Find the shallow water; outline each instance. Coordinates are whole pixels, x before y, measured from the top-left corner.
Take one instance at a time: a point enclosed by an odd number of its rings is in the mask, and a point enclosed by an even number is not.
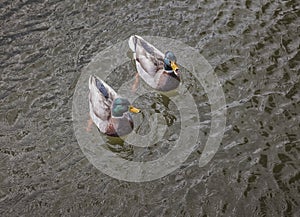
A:
[[[208,216],[299,216],[299,178],[300,77],[299,70],[299,4],[295,1],[188,1],[182,2],[166,1],[107,1],[103,3],[95,1],[28,1],[4,1],[0,3],[0,44],[1,48],[0,119],[0,212],[1,216]],[[198,167],[197,160],[201,154],[200,146],[179,169],[161,179],[144,183],[133,183],[116,180],[97,170],[87,159],[80,149],[74,134],[72,122],[72,100],[76,84],[83,70],[96,54],[109,46],[129,38],[131,34],[164,36],[179,40],[197,49],[208,60],[222,84],[227,103],[226,130],[221,146],[212,160],[204,167]],[[210,106],[205,103],[207,99],[201,86],[189,85],[188,89],[198,102],[202,121],[210,121]],[[139,100],[140,105],[154,105],[148,112],[164,109],[164,101],[158,96],[152,102],[153,96]],[[154,147],[151,151],[158,156],[167,152],[172,144],[164,143],[162,147]],[[184,77],[187,83],[192,82],[192,76],[187,72]],[[147,152],[137,152],[138,157],[147,159]],[[176,121],[171,123],[174,129],[173,135],[176,139]],[[164,112],[165,116],[171,114],[169,110]]]

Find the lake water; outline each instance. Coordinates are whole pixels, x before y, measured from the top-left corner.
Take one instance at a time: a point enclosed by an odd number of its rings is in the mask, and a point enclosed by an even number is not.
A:
[[[0,40],[1,52],[0,59],[1,77],[0,88],[0,216],[200,216],[300,216],[300,180],[300,72],[299,4],[295,0],[279,1],[224,1],[94,1],[83,0],[69,1],[11,1],[5,0],[0,2]],[[218,151],[207,165],[199,167],[197,163],[203,149],[201,145],[196,149],[179,169],[157,180],[138,183],[121,181],[104,174],[92,165],[81,150],[74,133],[72,114],[72,102],[76,85],[85,68],[97,54],[110,46],[128,39],[132,34],[167,37],[178,40],[198,50],[212,67],[222,86],[225,95],[227,111],[225,133]],[[167,120],[169,131],[161,143],[150,149],[133,149],[116,141],[108,141],[107,148],[125,158],[140,160],[147,160],[167,154],[178,136],[177,111],[171,102],[169,108],[165,109],[167,98],[150,92],[136,102],[145,109],[144,115],[160,111]],[[194,77],[187,71],[182,77],[198,106],[200,119],[205,126],[201,129],[206,136],[210,129],[210,105],[201,85],[193,83]],[[134,75],[134,67],[129,63],[118,69],[129,73],[114,74],[106,81],[114,87]],[[146,134],[147,123],[141,123],[140,134]]]

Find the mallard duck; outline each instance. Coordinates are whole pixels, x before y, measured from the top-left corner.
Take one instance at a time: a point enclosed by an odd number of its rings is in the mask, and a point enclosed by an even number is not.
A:
[[[122,136],[130,133],[133,129],[133,121],[131,116],[129,112],[138,113],[140,112],[140,110],[132,106],[127,99],[120,96],[107,84],[104,81],[93,75],[89,79],[89,100],[90,116],[92,120],[102,133],[111,136]]]
[[[129,47],[133,52],[133,56],[135,60],[138,73],[148,85],[157,90],[162,91],[169,91],[177,88],[180,82],[180,78],[179,69],[176,63],[176,58],[172,51],[168,51],[164,54],[152,45],[139,36],[135,35],[130,37],[129,42]]]

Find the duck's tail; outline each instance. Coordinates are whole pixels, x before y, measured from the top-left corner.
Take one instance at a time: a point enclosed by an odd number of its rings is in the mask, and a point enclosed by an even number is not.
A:
[[[139,36],[136,35],[132,35],[129,39],[128,43],[131,50],[135,53],[136,51],[137,39],[138,41]]]

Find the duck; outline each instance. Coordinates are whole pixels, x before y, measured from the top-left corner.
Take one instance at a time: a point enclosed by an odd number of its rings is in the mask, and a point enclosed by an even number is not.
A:
[[[130,113],[139,113],[141,110],[131,105],[128,99],[124,98],[117,94],[115,90],[102,80],[98,77],[92,74],[89,79],[89,113],[92,121],[97,127],[101,132],[109,136],[116,137],[124,136],[130,133],[133,129],[134,125],[132,117]]]
[[[129,38],[128,44],[133,53],[133,57],[135,61],[138,74],[147,84],[156,90],[161,91],[170,91],[175,89],[179,86],[180,82],[180,75],[179,68],[176,62],[177,58],[172,51],[167,51],[164,55],[163,53],[141,37],[137,35],[134,35]],[[136,76],[136,82],[138,82],[138,76]]]

